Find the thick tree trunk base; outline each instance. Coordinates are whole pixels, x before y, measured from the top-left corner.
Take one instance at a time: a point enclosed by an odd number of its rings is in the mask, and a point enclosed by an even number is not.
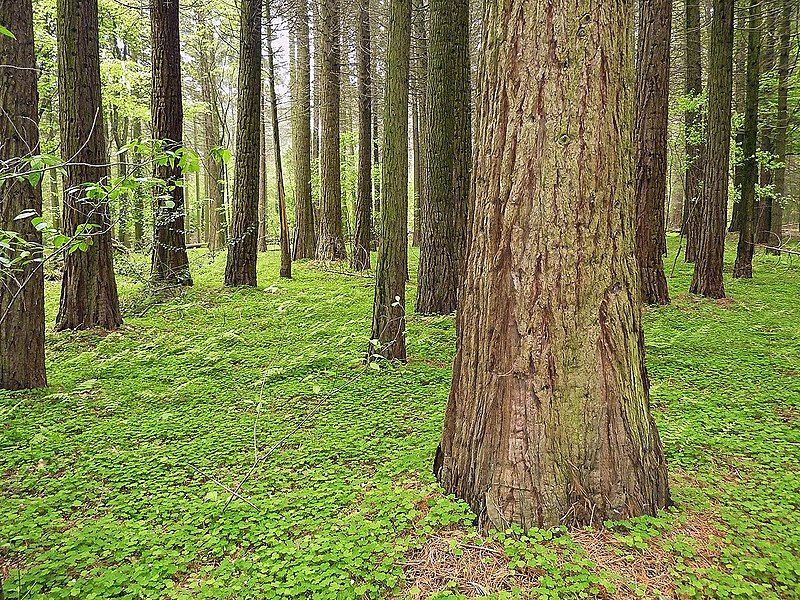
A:
[[[666,305],[670,304],[670,300],[668,286],[663,266],[651,268],[644,267],[640,268],[642,292],[642,300],[644,304],[651,305]]]

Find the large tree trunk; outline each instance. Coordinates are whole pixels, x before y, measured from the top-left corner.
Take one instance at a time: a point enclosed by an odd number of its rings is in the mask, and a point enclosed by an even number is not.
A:
[[[739,231],[739,239],[737,249],[737,256],[732,275],[737,278],[752,278],[752,262],[754,251],[754,223],[756,182],[758,177],[757,144],[759,101],[759,72],[761,33],[760,0],[750,0],[749,5],[745,105],[745,112],[742,144],[743,160],[740,167],[741,177],[741,194],[739,202],[740,219],[738,223]]]
[[[635,141],[635,189],[637,220],[636,235],[636,252],[641,278],[643,303],[653,305],[667,305],[670,301],[663,260],[666,249],[665,224],[665,207],[667,176],[667,128],[669,105],[670,46],[671,34],[672,0],[640,0],[639,34],[637,52],[634,137]]]
[[[163,141],[163,150],[175,152],[183,146],[183,115],[178,0],[150,0],[151,18],[152,60],[151,131],[154,139]],[[154,177],[163,181],[164,185],[155,187],[153,198],[154,229],[151,274],[153,280],[162,284],[192,286],[186,249],[184,192],[182,171],[175,160],[171,164],[155,165]]]
[[[41,179],[34,184],[25,179],[8,178],[0,182],[0,230],[14,232],[20,239],[10,241],[10,248],[0,249],[0,258],[13,262],[13,266],[0,263],[0,388],[12,390],[46,387],[44,336],[45,329],[43,264],[32,260],[42,256],[42,235],[32,223],[33,216],[17,219],[21,213],[32,211],[37,217],[42,215],[42,200]],[[33,9],[31,0],[1,0],[0,5],[0,23],[15,34],[16,39],[0,35],[0,64],[14,66],[0,68],[0,106],[4,114],[0,120],[0,162],[8,172],[28,170],[28,164],[21,159],[39,153],[39,126],[36,60],[34,54]],[[24,252],[31,252],[27,259]]]
[[[351,267],[357,271],[370,269],[370,256],[372,225],[372,116],[370,18],[369,0],[359,0],[359,13],[358,17],[359,31],[359,42],[356,49],[358,68],[358,170],[357,195],[355,213],[355,231],[351,261]]]
[[[426,197],[421,206],[421,220],[420,254],[416,310],[423,314],[447,314],[456,310],[466,226],[469,187],[468,180],[470,156],[470,122],[469,117],[470,95],[468,52],[468,1],[431,0],[427,89],[427,119],[429,126],[426,162]]]
[[[262,13],[261,0],[241,0],[240,48],[237,113],[236,150],[231,231],[225,274],[225,286],[257,285],[258,191],[261,109],[261,29]]]
[[[723,265],[727,219],[731,122],[733,35],[733,0],[714,0],[709,58],[708,109],[708,130],[705,154],[704,184],[701,195],[701,226],[698,252],[690,292],[712,298],[723,298],[725,294],[723,279]]]
[[[266,12],[265,16],[266,24],[267,51],[269,86],[269,91],[271,106],[271,116],[277,192],[280,236],[280,252],[281,260],[279,273],[281,277],[291,278],[291,253],[283,174],[276,91],[274,58],[272,42],[272,30],[270,6],[268,1],[265,5]]]
[[[320,34],[321,48],[320,119],[321,123],[320,144],[320,171],[321,187],[319,217],[319,236],[317,241],[316,258],[323,261],[342,260],[347,258],[342,229],[342,212],[340,167],[340,0],[321,0],[320,9]]]
[[[408,116],[411,22],[411,0],[389,0],[390,18],[387,60],[387,81],[384,108],[384,173],[382,190],[381,235],[377,262],[370,352],[392,360],[406,361],[405,290],[407,275],[408,165]]]
[[[657,512],[669,503],[667,471],[656,427],[650,414],[636,261],[632,145],[633,105],[632,16],[626,0],[587,0],[542,4],[536,0],[510,0],[504,3],[486,2],[479,89],[474,185],[475,203],[458,325],[458,350],[453,369],[453,382],[433,471],[446,491],[464,499],[477,514],[479,527],[519,524],[526,528],[595,523]]]
[[[97,0],[58,0],[59,98],[60,125],[62,157],[70,162],[66,168],[64,192],[63,224],[66,235],[73,236],[91,223],[91,244],[86,251],[71,252],[65,257],[59,310],[56,320],[56,330],[102,328],[113,330],[122,324],[112,258],[112,226],[107,198],[88,199],[86,185],[107,184],[108,169],[101,96]]]
[[[308,21],[308,8],[306,0],[297,0],[296,37],[296,76],[295,97],[292,107],[292,111],[295,188],[295,230],[293,252],[293,260],[314,258],[316,243],[311,181],[311,148],[312,144],[311,117],[310,43]]]
[[[702,119],[700,110],[688,110],[685,114],[685,143],[686,161],[683,233],[686,239],[685,260],[692,263],[696,260],[699,241],[700,197],[703,168]],[[700,0],[685,0],[685,30],[686,40],[685,58],[686,62],[685,75],[685,83],[686,95],[694,101],[702,95],[702,57]]]
[[[789,121],[788,112],[789,58],[791,43],[791,27],[793,7],[793,0],[782,0],[778,29],[778,62],[777,103],[776,126],[774,138],[774,149],[776,160],[779,166],[775,169],[773,177],[775,195],[771,209],[769,247],[766,252],[770,254],[779,255],[782,242],[783,204],[785,200],[786,184],[786,167],[787,133]]]
[[[267,110],[264,96],[262,93],[261,106],[260,139],[259,164],[259,185],[258,208],[258,252],[266,252],[268,248],[267,239],[267,206],[268,202],[267,197],[267,121]]]

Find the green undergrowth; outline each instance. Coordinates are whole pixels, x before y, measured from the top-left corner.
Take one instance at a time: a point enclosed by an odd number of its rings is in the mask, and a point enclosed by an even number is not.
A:
[[[799,467],[800,455],[800,261],[757,256],[753,281],[726,281],[731,301],[711,302],[686,295],[691,269],[679,261],[670,282],[674,304],[645,311],[652,404],[669,463],[675,506],[658,517],[608,524],[604,531],[507,531],[478,536],[466,506],[442,495],[430,472],[449,387],[455,335],[453,318],[409,317],[409,365],[366,370],[360,362],[368,344],[373,280],[338,267],[296,263],[294,280],[279,280],[277,252],[260,256],[258,289],[227,290],[221,286],[225,258],[197,250],[191,256],[195,287],[178,294],[146,295],[133,275],[143,269],[146,256],[118,262],[126,325],[118,332],[47,333],[49,388],[38,392],[0,393],[0,559],[5,598],[298,598],[475,597],[478,589],[454,577],[433,591],[409,576],[409,560],[448,534],[455,564],[475,548],[493,548],[511,583],[502,591],[483,589],[497,598],[610,598],[620,596],[703,598],[797,598],[800,587]],[[649,560],[662,565],[663,576],[655,582],[636,580],[625,567]],[[58,300],[57,283],[47,283],[47,311],[52,324]],[[229,501],[228,488],[241,484],[240,497]]]

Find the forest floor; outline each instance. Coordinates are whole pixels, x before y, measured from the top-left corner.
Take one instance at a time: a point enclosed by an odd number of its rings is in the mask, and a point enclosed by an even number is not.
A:
[[[686,295],[692,270],[680,260],[670,283],[673,305],[645,311],[646,334],[653,407],[668,461],[675,506],[661,515],[572,532],[510,530],[479,537],[466,506],[442,494],[430,472],[449,388],[455,335],[453,318],[409,317],[409,365],[368,370],[360,362],[368,344],[373,279],[313,264],[295,264],[295,280],[278,280],[278,254],[270,251],[259,259],[259,289],[223,289],[224,256],[197,250],[191,254],[195,287],[175,296],[156,299],[144,294],[134,274],[145,269],[146,256],[117,261],[126,325],[118,332],[47,333],[49,388],[35,393],[0,393],[0,567],[6,600],[29,598],[455,598],[483,596],[549,598],[800,598],[800,261],[757,255],[754,281],[725,280],[731,299],[715,302]],[[58,300],[57,281],[47,287],[48,322],[52,324]],[[242,483],[239,497],[229,503],[228,489]],[[725,269],[731,271],[733,245]],[[670,238],[671,258],[678,240]]]

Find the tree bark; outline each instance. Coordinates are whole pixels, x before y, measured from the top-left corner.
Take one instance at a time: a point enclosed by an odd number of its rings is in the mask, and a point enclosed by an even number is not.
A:
[[[408,165],[408,115],[411,25],[411,0],[389,0],[390,16],[387,61],[387,79],[384,109],[384,174],[382,190],[381,235],[377,261],[370,355],[379,355],[391,360],[406,361],[405,290],[407,274]]]
[[[293,116],[293,138],[295,185],[295,230],[293,252],[293,260],[314,258],[316,241],[311,181],[311,151],[312,144],[311,115],[310,45],[308,21],[308,6],[306,0],[297,0],[296,39],[296,96],[292,106]]]
[[[259,163],[259,185],[258,208],[258,252],[266,252],[268,248],[267,239],[267,129],[267,110],[264,96],[262,93],[261,105],[260,140]]]
[[[44,272],[42,264],[34,260],[42,257],[42,236],[32,222],[32,216],[16,219],[22,212],[33,211],[37,217],[42,215],[42,196],[41,179],[34,184],[25,179],[6,178],[0,184],[0,229],[18,235],[19,239],[6,240],[10,247],[0,250],[0,388],[10,390],[46,387],[45,355]],[[4,115],[0,120],[0,163],[9,171],[26,172],[29,164],[20,160],[40,153],[37,77],[34,43],[33,9],[31,0],[0,0],[0,23],[15,35],[16,39],[0,35],[0,64],[19,68],[0,68],[0,106]],[[31,253],[26,259],[24,252]]]
[[[326,261],[343,260],[347,258],[342,229],[342,212],[340,166],[340,0],[321,0],[320,6],[321,70],[320,98],[321,102],[320,109],[321,130],[320,135],[320,169],[321,187],[319,217],[319,236],[317,242],[316,259]]]
[[[708,111],[708,133],[705,154],[704,183],[701,195],[701,226],[698,253],[690,289],[692,293],[711,298],[724,298],[723,265],[727,219],[731,125],[733,36],[733,0],[714,0],[709,54]]]
[[[145,192],[139,189],[135,189],[133,195],[133,222],[134,228],[133,247],[138,250],[142,247],[144,235],[144,200]],[[134,118],[132,125],[132,139],[141,141],[142,136],[142,127],[140,118]],[[137,173],[139,170],[141,162],[137,160]]]
[[[474,190],[476,201],[458,320],[458,347],[441,442],[433,470],[446,491],[464,499],[476,513],[481,528],[519,523],[525,528],[595,523],[657,512],[669,503],[667,472],[656,427],[650,414],[636,261],[632,145],[633,108],[632,15],[626,0],[584,0],[543,4],[535,0],[510,0],[504,3],[486,2],[477,112]]]
[[[669,105],[670,46],[671,36],[672,0],[639,0],[640,13],[637,56],[634,133],[635,145],[635,188],[637,223],[636,232],[636,252],[642,287],[642,301],[649,305],[665,305],[670,303],[668,287],[664,271],[663,256],[666,252],[665,219],[665,206],[667,179],[667,132]]]
[[[179,30],[179,11],[178,0],[150,0],[151,22],[152,58],[151,132],[154,139],[162,141],[164,151],[175,152],[183,146],[183,112],[181,74],[181,56]],[[192,285],[186,249],[185,227],[186,215],[184,200],[183,173],[175,160],[163,165],[155,164],[154,177],[164,182],[163,186],[155,187],[153,197],[154,233],[152,255],[151,276],[154,281],[162,284],[188,286]]]
[[[357,195],[355,211],[355,231],[351,264],[352,270],[361,271],[370,269],[370,255],[372,232],[372,103],[370,17],[370,9],[369,0],[359,0],[357,60],[358,66],[358,168]]]
[[[108,166],[101,96],[97,0],[58,0],[59,104],[62,156],[67,163],[64,190],[63,223],[66,235],[71,237],[88,224],[96,226],[91,230],[91,243],[87,250],[68,253],[65,258],[59,310],[56,320],[56,330],[100,328],[115,330],[122,324],[113,266],[112,245],[112,226],[107,198],[91,199],[87,197],[87,185],[107,183]]]
[[[261,109],[261,40],[262,4],[260,0],[241,0],[240,19],[240,50],[238,88],[235,172],[234,180],[232,222],[225,274],[225,286],[257,286],[258,191]]]
[[[685,114],[685,141],[686,163],[683,232],[686,238],[685,261],[695,262],[699,243],[700,197],[703,169],[703,125],[700,110],[688,110]],[[700,0],[685,0],[686,59],[685,80],[686,95],[694,100],[702,96],[702,56]]]
[[[786,190],[786,164],[787,136],[789,123],[788,106],[789,74],[789,57],[791,45],[791,28],[793,5],[792,0],[782,0],[779,20],[777,100],[776,125],[774,135],[774,149],[776,160],[779,166],[774,170],[773,179],[775,193],[771,209],[769,246],[766,250],[767,254],[780,255],[780,251],[773,248],[780,248],[782,244],[783,206]]]
[[[267,51],[269,85],[269,91],[271,106],[273,142],[273,149],[274,153],[280,234],[280,277],[291,278],[291,253],[283,174],[276,91],[274,58],[272,42],[272,28],[269,2],[265,2],[266,13]]]
[[[431,0],[428,55],[427,102],[427,121],[429,125],[426,162],[426,197],[421,206],[421,230],[416,311],[423,314],[448,314],[456,310],[466,227],[469,188],[470,136],[470,93],[468,50],[468,1]]]
[[[748,15],[748,31],[744,127],[742,144],[743,160],[740,167],[741,175],[741,184],[739,232],[739,239],[737,247],[737,255],[732,275],[737,278],[752,278],[752,261],[754,253],[754,233],[755,189],[758,176],[757,145],[759,106],[759,71],[761,36],[760,0],[750,0]]]

